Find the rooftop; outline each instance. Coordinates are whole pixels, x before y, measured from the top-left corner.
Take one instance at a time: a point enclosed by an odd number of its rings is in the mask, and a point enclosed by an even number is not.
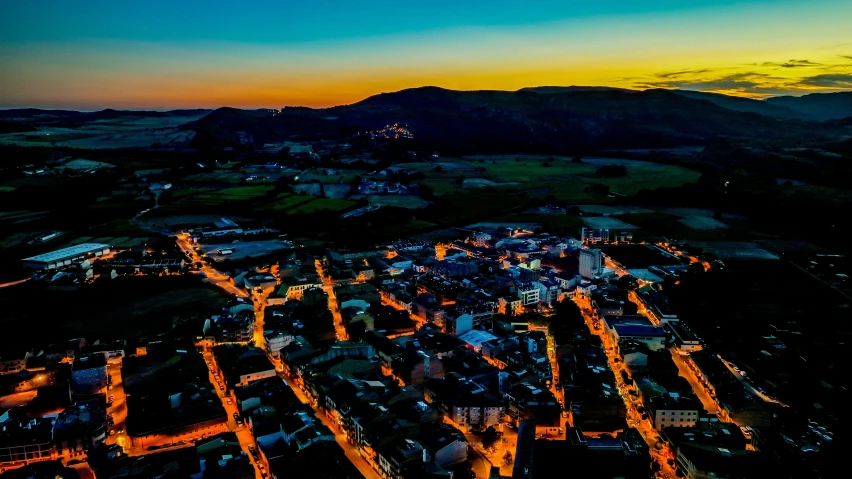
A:
[[[81,244],[26,258],[24,258],[24,261],[30,261],[49,262],[72,258],[98,251],[110,248],[110,246],[106,244],[96,243],[85,243]]]

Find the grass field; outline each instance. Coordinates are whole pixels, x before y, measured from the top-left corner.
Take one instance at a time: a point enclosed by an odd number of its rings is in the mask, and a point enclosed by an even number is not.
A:
[[[29,324],[39,329],[40,339],[47,343],[76,335],[94,339],[124,339],[167,332],[171,329],[173,318],[205,315],[217,311],[229,302],[230,298],[220,290],[191,276],[158,278],[134,277],[100,280],[86,288],[76,291],[53,291],[28,285],[0,290],[0,304],[4,311],[0,323],[8,331],[20,330],[20,324]]]
[[[316,198],[310,201],[302,203],[286,211],[288,214],[301,213],[307,214],[322,210],[337,211],[349,208],[355,205],[357,203],[351,201],[345,200],[325,198]]]
[[[547,161],[549,157],[527,156],[520,157],[508,156],[478,156],[458,159],[449,159],[436,163],[414,163],[405,165],[424,173],[428,178],[422,182],[438,196],[449,195],[474,188],[479,189],[489,182],[498,184],[489,187],[507,192],[527,193],[533,196],[555,195],[561,201],[575,203],[612,201],[606,197],[589,192],[589,187],[594,184],[602,184],[608,186],[612,192],[624,195],[632,195],[643,189],[677,186],[697,180],[701,176],[698,172],[677,166],[638,161],[611,159],[590,159],[580,163],[573,163],[569,158],[557,158]],[[611,178],[596,176],[597,169],[608,164],[620,164],[627,168],[627,176]],[[464,178],[464,187],[458,184],[461,174]],[[438,164],[441,171],[435,171]]]
[[[177,201],[151,212],[158,216],[176,214],[177,210],[183,212],[188,210],[213,208],[227,203],[253,200],[262,197],[273,190],[274,186],[262,185],[254,186],[242,186],[226,188],[221,190],[206,190],[194,195],[185,190],[175,190],[181,195]]]
[[[390,206],[402,208],[415,209],[424,208],[430,204],[430,202],[417,196],[411,195],[370,195],[366,197],[369,202],[374,205],[386,206]]]
[[[314,196],[295,195],[287,193],[277,195],[271,202],[259,207],[258,210],[271,211],[283,211],[306,202],[310,201],[315,198]]]
[[[559,214],[538,214],[516,213],[517,214],[503,215],[490,219],[486,222],[493,223],[533,223],[539,225],[544,231],[552,234],[578,236],[584,220],[578,216]]]

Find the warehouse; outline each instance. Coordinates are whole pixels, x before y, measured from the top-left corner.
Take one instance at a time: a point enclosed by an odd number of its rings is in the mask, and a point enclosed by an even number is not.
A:
[[[105,244],[93,243],[85,243],[23,259],[23,265],[30,268],[48,270],[57,269],[88,258],[94,256],[101,256],[110,252],[110,246]]]

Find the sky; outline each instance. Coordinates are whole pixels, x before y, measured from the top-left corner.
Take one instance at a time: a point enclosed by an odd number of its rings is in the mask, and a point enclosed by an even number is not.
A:
[[[596,85],[629,88],[683,88],[759,98],[779,95],[852,90],[852,0],[771,1],[689,0],[412,0],[400,2],[256,0],[245,2],[218,0],[26,0],[0,0],[0,108],[26,107],[84,109],[117,108],[168,109],[172,108],[326,106],[352,103],[378,93],[428,85],[465,90],[497,89],[506,90],[548,85]]]

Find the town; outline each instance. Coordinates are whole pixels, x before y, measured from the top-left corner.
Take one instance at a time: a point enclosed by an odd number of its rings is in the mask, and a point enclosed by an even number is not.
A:
[[[217,313],[175,324],[170,332],[141,339],[104,341],[91,337],[71,338],[44,348],[21,347],[0,356],[0,470],[78,471],[81,477],[158,477],[174,473],[191,477],[288,477],[298,471],[311,471],[311,477],[424,478],[525,478],[539,471],[595,469],[608,477],[766,477],[786,463],[809,457],[834,437],[821,415],[803,415],[763,389],[761,380],[712,349],[670,303],[671,286],[725,269],[723,260],[692,253],[675,244],[634,242],[632,233],[583,227],[576,238],[508,226],[459,228],[457,238],[435,241],[408,239],[365,250],[329,250],[316,255],[286,240],[275,261],[238,271],[221,272],[214,261],[263,243],[252,235],[276,233],[223,218],[213,224],[173,232],[174,251],[86,243],[22,260],[38,280],[56,287],[90,288],[101,281],[144,276],[160,282],[179,276],[214,285],[228,298]],[[770,336],[768,349],[784,350],[787,346]]]

